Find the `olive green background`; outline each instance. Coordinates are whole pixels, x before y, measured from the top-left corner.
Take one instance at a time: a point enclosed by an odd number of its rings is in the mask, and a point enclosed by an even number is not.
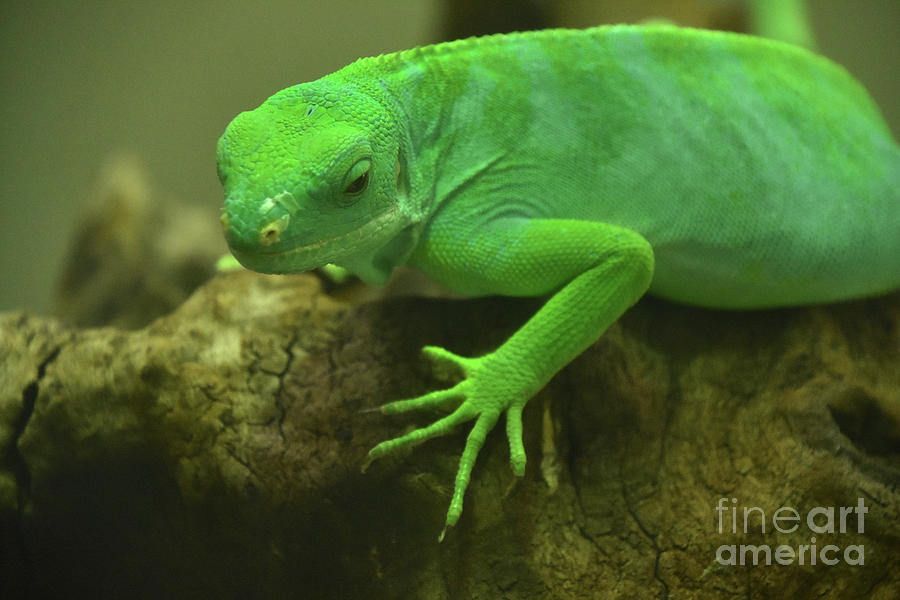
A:
[[[123,150],[139,155],[148,168],[153,187],[164,196],[217,208],[221,200],[214,164],[215,142],[234,114],[255,106],[278,89],[326,74],[360,57],[438,41],[446,8],[440,0],[358,0],[238,2],[203,0],[187,2],[160,0],[155,2],[46,1],[0,2],[0,294],[0,310],[26,307],[46,311],[57,271],[93,179],[106,158]],[[900,92],[896,70],[900,60],[900,4],[897,0],[810,0],[811,19],[823,53],[844,64],[871,90],[897,133],[900,129]],[[558,1],[552,11],[561,25],[575,27],[655,16],[679,18],[672,6],[690,4],[684,0],[598,2],[586,0]],[[693,0],[695,5],[723,4],[726,0]]]

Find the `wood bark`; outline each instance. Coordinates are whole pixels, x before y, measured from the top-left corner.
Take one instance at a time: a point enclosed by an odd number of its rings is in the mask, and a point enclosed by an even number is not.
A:
[[[502,427],[492,433],[479,458],[461,522],[440,545],[437,541],[465,432],[432,441],[359,472],[367,450],[379,441],[431,420],[435,415],[384,416],[362,410],[441,386],[417,355],[422,344],[441,344],[466,355],[490,350],[534,310],[533,301],[396,299],[351,307],[327,297],[312,276],[270,277],[243,272],[215,277],[176,311],[138,330],[68,328],[47,317],[11,312],[0,319],[4,467],[2,473],[3,549],[13,570],[4,579],[39,596],[159,597],[300,595],[309,598],[434,598],[793,597],[797,598],[894,597],[900,588],[900,473],[898,297],[804,309],[742,313],[712,312],[644,299],[529,403],[525,415],[528,473],[518,482],[510,471]],[[864,565],[823,565],[725,566],[715,560],[722,544],[810,545],[813,536],[818,546],[864,546]],[[796,509],[803,518],[814,507],[856,506],[860,497],[868,509],[861,532],[851,512],[845,533],[817,534],[802,521],[794,534],[773,532],[771,517],[780,506]],[[736,507],[760,507],[768,517],[764,535],[753,517],[749,533],[732,533],[728,512],[719,534],[715,509],[720,498],[736,498]]]

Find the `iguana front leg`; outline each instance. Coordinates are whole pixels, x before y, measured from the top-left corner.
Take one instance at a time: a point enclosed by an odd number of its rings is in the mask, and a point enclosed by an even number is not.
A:
[[[426,241],[413,256],[412,263],[450,288],[472,295],[493,294],[528,296],[552,294],[543,307],[499,348],[479,358],[462,358],[440,347],[428,346],[423,351],[434,362],[455,364],[465,377],[451,388],[381,406],[382,413],[390,414],[437,406],[454,408],[451,413],[430,425],[376,445],[370,452],[367,463],[402,446],[447,433],[457,425],[474,419],[461,459],[444,528],[439,539],[460,519],[463,499],[478,452],[502,412],[506,411],[511,466],[516,476],[524,473],[526,457],[522,441],[521,413],[527,401],[548,382],[553,375],[598,338],[602,332],[647,290],[653,273],[653,255],[649,243],[634,231],[602,223],[571,220],[510,218],[498,220],[476,231],[455,227],[432,227]]]

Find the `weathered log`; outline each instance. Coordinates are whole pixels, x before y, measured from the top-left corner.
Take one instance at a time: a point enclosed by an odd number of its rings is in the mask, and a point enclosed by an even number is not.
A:
[[[707,597],[891,597],[900,587],[900,427],[900,296],[807,309],[736,313],[705,311],[644,299],[529,403],[525,416],[529,468],[520,482],[510,473],[502,427],[492,434],[481,454],[461,522],[441,545],[437,541],[464,433],[433,441],[359,472],[366,450],[431,416],[386,417],[360,410],[439,386],[417,354],[426,342],[470,354],[489,350],[534,310],[534,301],[393,299],[351,308],[327,297],[312,276],[271,277],[242,272],[214,278],[173,313],[140,330],[68,329],[48,318],[13,312],[0,320],[4,552],[13,559],[7,580],[40,596],[86,595],[147,597],[299,595],[310,598],[470,597],[474,598]],[[818,563],[762,566],[721,565],[723,545],[809,546],[815,536]],[[859,532],[856,512],[845,513],[846,533],[814,533],[805,516],[814,507],[856,507],[860,498],[868,510]],[[772,515],[781,507],[797,509],[802,521],[794,533],[773,532]],[[768,519],[764,535],[755,511],[744,535],[742,508],[760,507]],[[838,547],[834,566],[823,564],[818,552],[829,543]],[[738,507],[738,534],[731,532],[731,513],[714,509]]]

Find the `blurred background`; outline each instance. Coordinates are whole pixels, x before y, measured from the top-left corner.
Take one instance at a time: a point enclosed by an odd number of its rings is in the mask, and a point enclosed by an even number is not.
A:
[[[320,77],[358,58],[473,34],[556,26],[579,27],[662,16],[684,25],[742,30],[748,23],[742,0],[541,0],[485,3],[474,0],[360,0],[237,2],[204,0],[143,2],[84,0],[69,2],[34,0],[20,3],[0,2],[0,282],[0,311],[26,307],[41,312],[48,310],[59,272],[98,174],[111,157],[126,153],[137,157],[156,196],[208,210],[214,220],[222,198],[215,172],[215,142],[229,121],[239,112],[253,107],[281,88]],[[900,0],[810,0],[810,18],[821,52],[847,67],[872,92],[897,137],[900,130],[900,77]]]

